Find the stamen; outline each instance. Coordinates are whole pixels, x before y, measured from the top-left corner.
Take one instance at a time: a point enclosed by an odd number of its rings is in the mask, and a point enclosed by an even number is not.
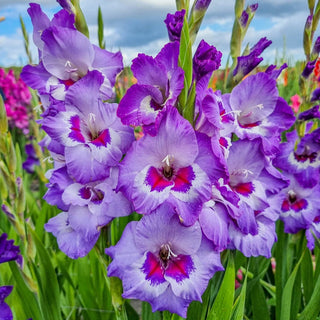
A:
[[[172,156],[168,155],[161,161],[164,162],[169,168],[170,166],[170,157],[174,158]]]
[[[164,176],[169,179],[173,176],[173,168],[171,167],[170,160],[172,163],[173,157],[174,156],[168,155],[161,161],[164,163],[163,172]]]
[[[98,137],[98,132],[96,126],[96,115],[93,113],[89,113],[88,115],[87,126],[89,130],[90,134],[90,138],[93,140]]]
[[[230,174],[233,175],[244,175],[245,178],[247,178],[249,174],[253,174],[253,172],[251,170],[247,169],[239,169],[234,171]]]
[[[160,247],[159,255],[161,260],[166,264],[167,262],[171,257],[176,258],[177,256],[171,249],[169,244],[165,244]]]

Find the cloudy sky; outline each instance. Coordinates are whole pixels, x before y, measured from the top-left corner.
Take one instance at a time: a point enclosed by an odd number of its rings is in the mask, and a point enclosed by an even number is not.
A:
[[[167,13],[175,13],[175,0],[81,0],[81,5],[89,25],[90,37],[93,43],[97,44],[97,17],[98,7],[101,7],[104,20],[106,49],[113,51],[121,50],[124,57],[125,64],[129,65],[131,61],[140,51],[150,55],[155,55],[168,40],[166,28],[163,22]],[[274,63],[276,58],[280,59],[285,55],[290,64],[299,59],[304,59],[302,44],[302,37],[305,21],[309,13],[307,0],[260,0],[258,9],[244,40],[244,44],[254,45],[260,38],[265,36],[273,42],[263,56],[268,63]],[[0,23],[0,66],[23,65],[27,63],[19,20],[19,14],[23,18],[30,36],[31,47],[35,64],[38,60],[35,48],[32,43],[32,26],[27,11],[29,0],[0,0],[0,16],[4,16],[5,20]],[[203,39],[215,46],[223,53],[223,63],[225,63],[229,52],[229,45],[234,13],[233,12],[234,0],[212,0],[198,36],[196,43]],[[51,18],[60,9],[55,0],[35,0],[32,2],[41,3],[44,12]],[[257,2],[257,0],[246,0],[246,5]],[[319,29],[315,36],[320,35]]]

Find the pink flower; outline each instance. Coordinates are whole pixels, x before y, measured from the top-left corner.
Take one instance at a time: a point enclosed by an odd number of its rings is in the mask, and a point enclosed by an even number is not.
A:
[[[26,134],[28,130],[28,112],[27,107],[30,103],[31,99],[31,95],[26,85],[20,78],[16,79],[13,70],[9,70],[6,74],[5,70],[0,68],[0,91],[3,98],[10,126],[19,128]]]
[[[301,103],[301,99],[299,95],[297,94],[296,94],[290,98],[290,99],[292,103],[291,107],[294,111],[296,114],[299,110],[299,108]]]

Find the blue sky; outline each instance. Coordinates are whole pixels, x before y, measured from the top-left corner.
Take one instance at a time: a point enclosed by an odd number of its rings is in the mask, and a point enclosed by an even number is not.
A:
[[[129,65],[132,60],[140,51],[154,56],[168,40],[165,26],[163,22],[168,12],[175,13],[175,0],[81,0],[81,4],[88,23],[92,42],[97,44],[97,11],[100,4],[103,13],[105,28],[105,37],[107,49],[113,51],[121,50],[124,57],[125,64]],[[299,59],[304,59],[302,44],[302,37],[305,21],[308,15],[307,0],[260,0],[258,10],[244,40],[244,44],[254,45],[262,37],[267,36],[273,43],[264,54],[265,60],[269,63],[274,63],[276,55],[281,57],[285,40],[286,45],[286,58],[292,63]],[[37,64],[37,52],[32,42],[32,26],[27,11],[29,1],[21,0],[0,0],[0,16],[5,16],[5,21],[0,23],[0,66],[23,65],[27,63],[19,20],[19,15],[21,15],[26,25],[29,36],[34,60]],[[197,39],[197,43],[203,38],[209,43],[216,46],[223,54],[223,62],[224,64],[229,52],[229,44],[233,20],[233,0],[213,0],[210,6]],[[61,8],[53,0],[37,0],[33,2],[40,3],[44,11],[50,17]],[[246,6],[257,1],[246,0]],[[316,36],[320,35],[317,30]]]

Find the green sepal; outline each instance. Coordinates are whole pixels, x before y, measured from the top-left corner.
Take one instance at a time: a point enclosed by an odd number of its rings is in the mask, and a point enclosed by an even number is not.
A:
[[[189,90],[191,86],[192,82],[193,65],[192,64],[192,47],[189,35],[189,30],[188,23],[186,17],[184,17],[183,27],[181,32],[180,45],[178,63],[180,67],[184,70],[184,87],[181,92],[179,96],[179,110],[182,115],[185,108],[187,103]]]
[[[102,14],[101,8],[99,5],[98,12],[98,35],[99,47],[103,49],[105,49],[104,32],[104,26]]]
[[[89,38],[89,30],[83,13],[80,6],[80,0],[71,0],[75,10],[75,25],[78,31],[79,31]]]

